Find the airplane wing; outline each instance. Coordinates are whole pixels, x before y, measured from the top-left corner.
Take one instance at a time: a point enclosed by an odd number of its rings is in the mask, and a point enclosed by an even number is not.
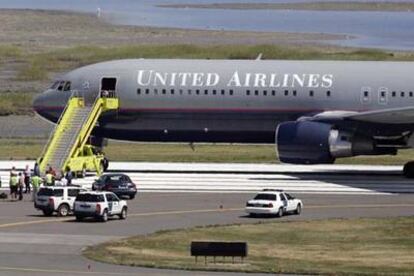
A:
[[[347,120],[363,122],[371,123],[384,124],[414,124],[414,107],[406,107],[402,108],[385,109],[372,111],[361,112],[345,111],[327,111],[314,115],[310,120],[317,121],[343,121]]]

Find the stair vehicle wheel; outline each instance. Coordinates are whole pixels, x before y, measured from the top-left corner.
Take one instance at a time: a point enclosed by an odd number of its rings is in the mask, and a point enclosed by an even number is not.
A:
[[[403,175],[408,178],[414,178],[414,161],[409,161],[411,162],[407,162],[404,166],[403,169]]]
[[[57,211],[58,215],[58,216],[63,217],[64,217],[68,215],[70,210],[68,205],[66,204],[61,204],[58,209]]]
[[[295,213],[296,215],[300,215],[301,213],[301,208],[302,210],[301,204],[298,204],[296,208]]]
[[[119,214],[119,218],[123,220],[127,218],[127,209],[125,206],[122,210],[120,216]]]
[[[103,212],[102,216],[101,217],[101,221],[103,222],[107,222],[108,220],[108,211],[105,209]]]
[[[284,213],[283,208],[284,207],[280,207],[277,214],[277,217],[282,217]]]

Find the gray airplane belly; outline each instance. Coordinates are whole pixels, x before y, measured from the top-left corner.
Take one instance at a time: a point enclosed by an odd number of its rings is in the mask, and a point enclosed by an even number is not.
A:
[[[272,113],[266,112],[216,112],[212,113],[198,112],[139,112],[119,113],[116,120],[110,120],[102,122],[99,134],[109,138],[134,141],[160,141],[183,142],[220,142],[273,143],[275,130],[279,122],[293,120],[302,115],[295,112]]]

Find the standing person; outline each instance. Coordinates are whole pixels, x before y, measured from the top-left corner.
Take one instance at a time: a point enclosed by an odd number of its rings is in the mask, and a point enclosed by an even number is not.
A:
[[[45,182],[46,186],[53,186],[54,184],[54,178],[50,171],[48,171],[45,176]]]
[[[10,197],[14,199],[16,199],[17,195],[18,180],[17,175],[11,173],[10,176],[9,187],[10,185]]]
[[[29,193],[31,192],[30,181],[31,171],[29,167],[29,165],[26,165],[24,173],[24,179],[25,189],[24,193]]]
[[[72,185],[73,174],[70,168],[71,167],[67,167],[67,171],[65,177],[67,181],[67,185],[70,186]]]
[[[33,171],[34,175],[41,177],[40,176],[40,168],[38,163],[36,161],[34,167]]]
[[[25,177],[24,179],[24,174],[21,172],[19,172],[18,186],[19,200],[23,200],[23,188],[25,185],[24,181]]]
[[[37,193],[41,184],[42,180],[39,176],[35,175],[31,178],[32,187],[33,187],[32,201],[35,201],[37,196]]]

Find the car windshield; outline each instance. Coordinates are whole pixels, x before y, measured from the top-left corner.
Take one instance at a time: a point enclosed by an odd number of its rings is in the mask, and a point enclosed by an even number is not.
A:
[[[274,194],[257,194],[254,199],[257,200],[276,200],[276,195]]]
[[[76,201],[91,202],[104,202],[104,196],[100,194],[91,194],[85,193],[83,194],[78,194],[76,198]]]
[[[122,179],[122,175],[110,175],[112,176],[107,176],[105,177],[103,182],[107,183],[108,184],[117,184],[123,182],[121,181]]]
[[[40,196],[63,196],[63,189],[57,189],[45,188],[41,188],[38,193],[37,195]]]

